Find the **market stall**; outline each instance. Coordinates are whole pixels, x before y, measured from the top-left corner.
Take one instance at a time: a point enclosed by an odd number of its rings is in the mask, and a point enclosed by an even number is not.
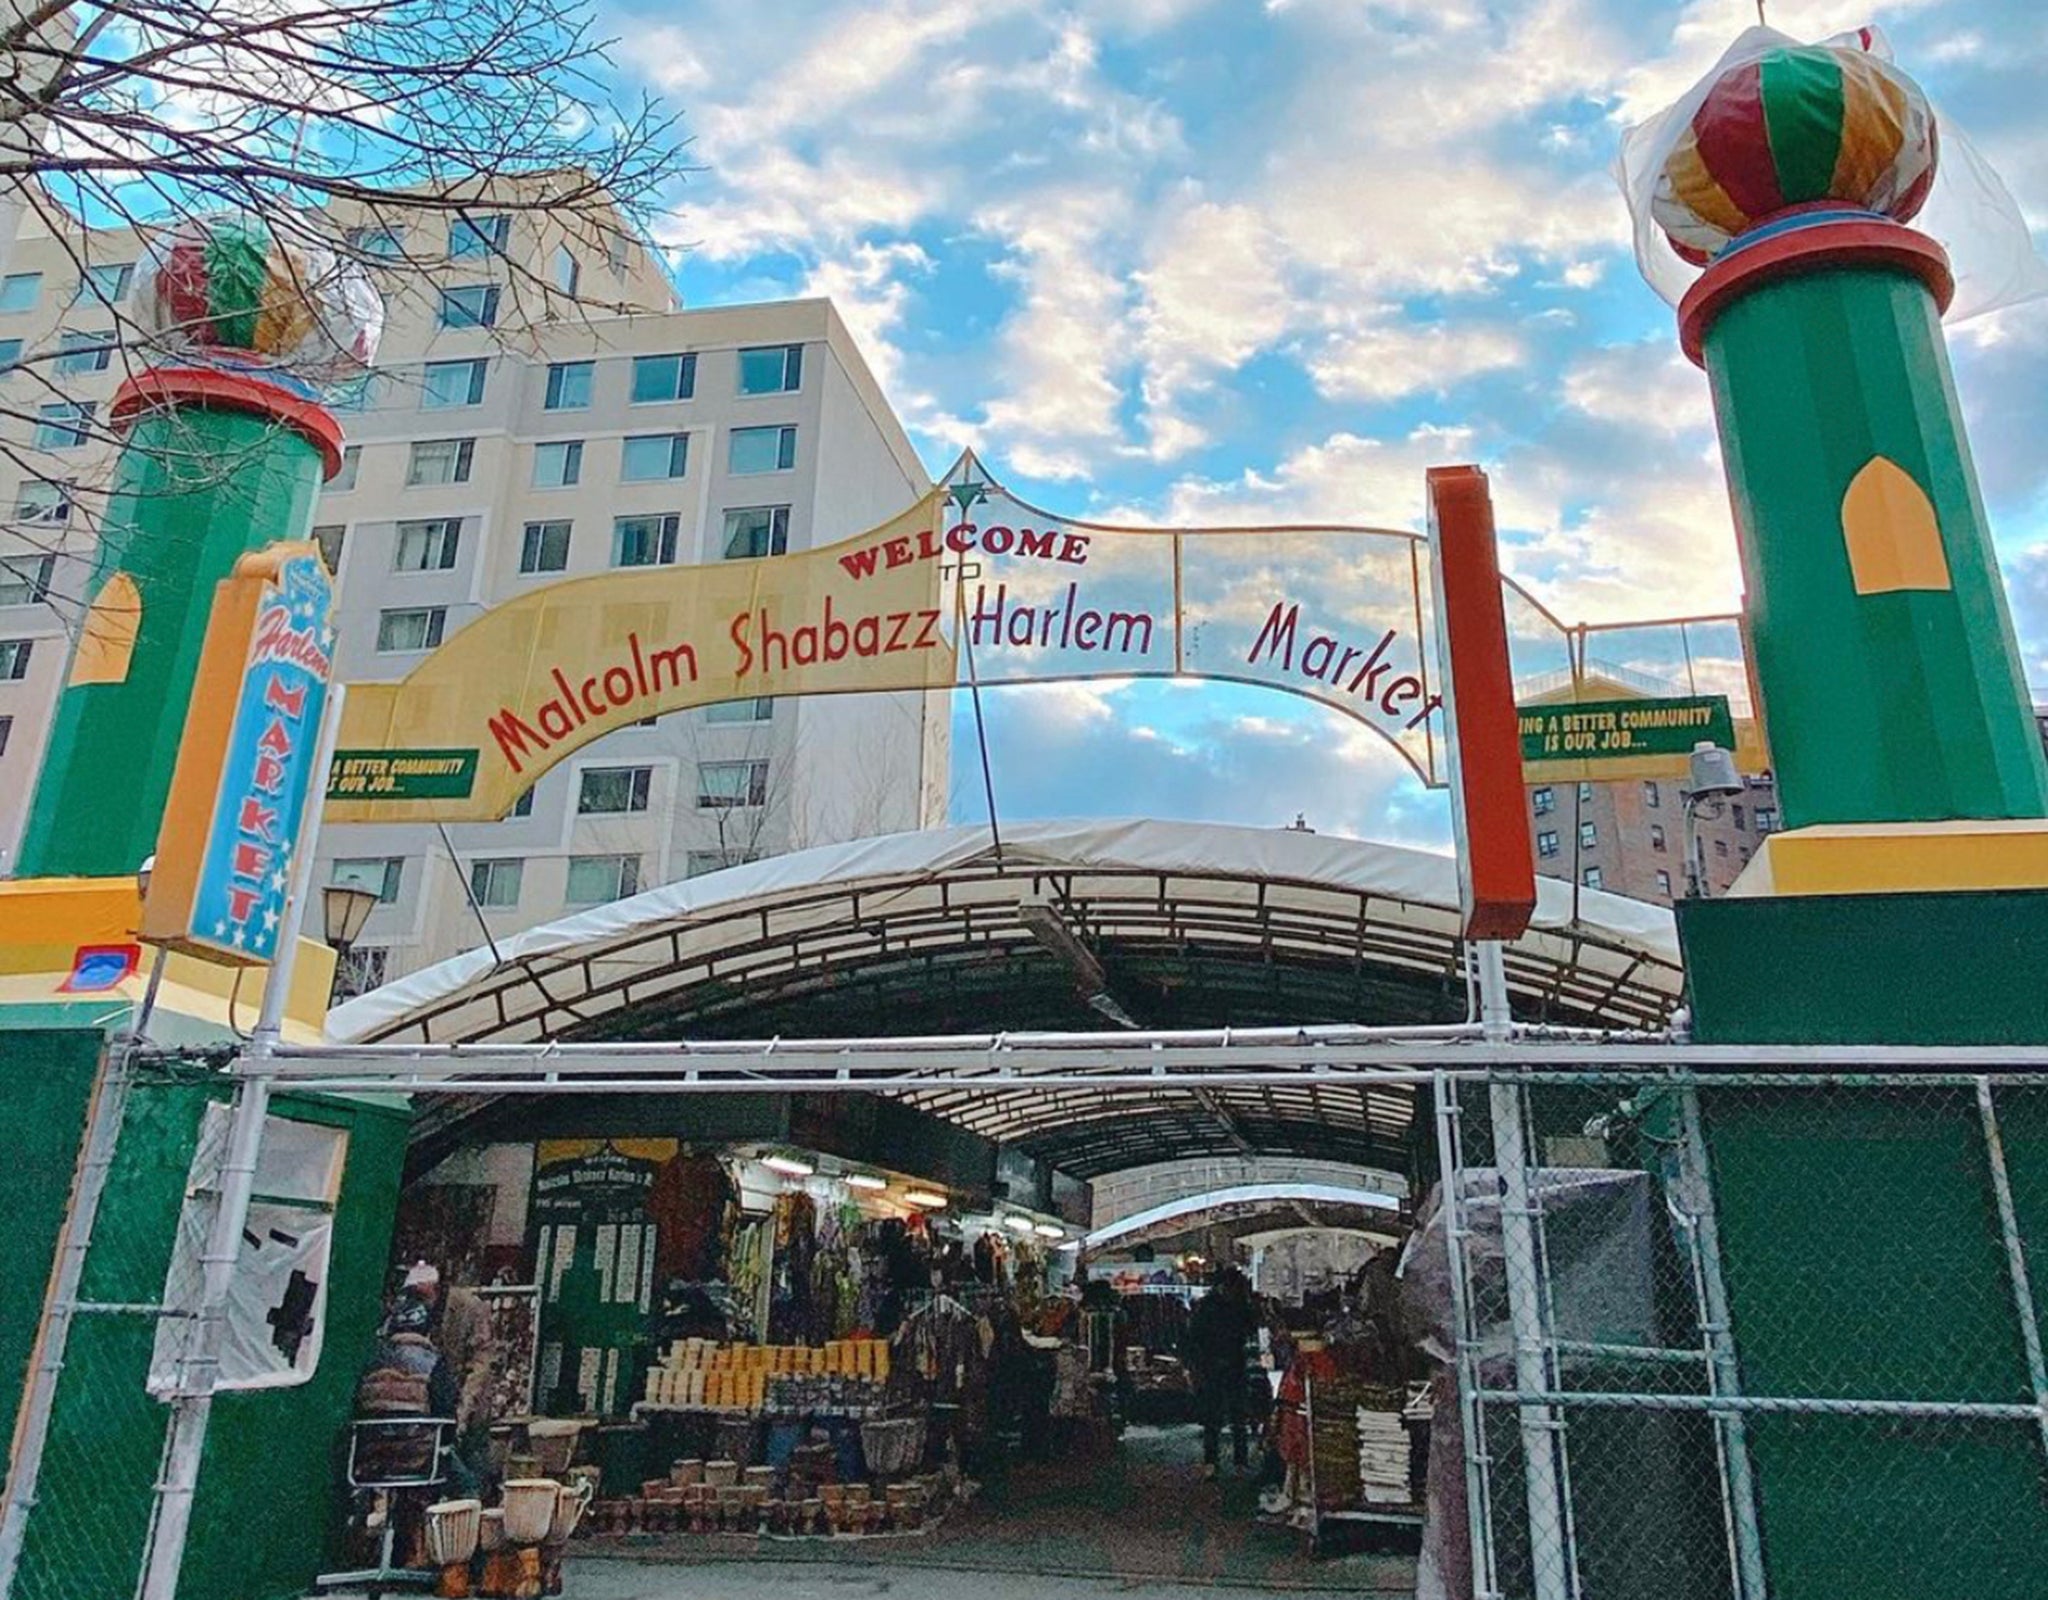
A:
[[[547,1480],[569,1492],[579,1535],[623,1541],[711,1539],[746,1542],[915,1536],[931,1531],[998,1458],[1086,1447],[1103,1436],[1114,1404],[1112,1375],[1088,1359],[1089,1319],[1063,1290],[1078,1246],[1073,1227],[1051,1215],[790,1146],[693,1148],[670,1139],[538,1140],[524,1163],[504,1146],[458,1153],[414,1189],[399,1252],[450,1261],[454,1275],[499,1279],[472,1291],[492,1329],[483,1409],[475,1420],[489,1440],[474,1519],[467,1499],[434,1502],[419,1559],[454,1571],[472,1520],[479,1523],[468,1564],[487,1567],[480,1594],[526,1581],[505,1530],[519,1486]]]

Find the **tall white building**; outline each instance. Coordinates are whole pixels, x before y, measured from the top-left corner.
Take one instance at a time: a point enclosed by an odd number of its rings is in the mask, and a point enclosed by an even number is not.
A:
[[[567,576],[645,565],[651,582],[688,582],[686,566],[830,544],[909,506],[931,481],[831,304],[819,300],[680,311],[658,264],[635,246],[592,258],[537,216],[475,209],[465,220],[417,213],[391,247],[442,259],[430,278],[394,272],[379,370],[344,412],[347,464],[321,496],[315,531],[340,582],[338,673],[346,682],[396,679],[490,605]],[[486,825],[330,825],[320,839],[323,877],[373,887],[381,900],[359,944],[353,986],[369,986],[508,932],[682,877],[802,846],[927,825],[943,816],[948,779],[944,697],[909,694],[743,702],[665,717],[606,736],[541,778],[509,819]],[[0,586],[0,843],[11,861],[59,681],[90,534],[41,513],[57,485],[105,470],[97,446],[62,448],[58,420],[19,424],[31,449],[20,465],[0,461],[0,504],[14,508]],[[0,339],[48,349],[98,306],[76,301],[77,268],[60,242],[24,232],[0,295]],[[65,402],[105,405],[120,378],[119,363],[65,374]],[[98,235],[90,258],[110,286],[134,239]],[[40,273],[32,299],[18,278]]]

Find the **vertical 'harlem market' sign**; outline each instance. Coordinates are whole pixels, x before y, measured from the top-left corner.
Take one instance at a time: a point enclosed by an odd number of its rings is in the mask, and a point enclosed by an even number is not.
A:
[[[1384,735],[1428,782],[1438,775],[1429,656],[1422,647],[1424,573],[1415,534],[1335,527],[1192,530],[1110,528],[1051,517],[984,481],[970,456],[942,487],[887,523],[838,542],[780,557],[594,575],[541,588],[478,616],[397,683],[352,685],[328,797],[334,820],[479,820],[503,816],[541,773],[605,733],[654,716],[732,699],[1130,677],[1203,676],[1277,687],[1327,704]]]
[[[281,544],[245,557],[217,591],[152,873],[142,932],[145,939],[233,965],[268,963],[276,952],[294,849],[306,814],[332,666],[331,580],[314,546]]]

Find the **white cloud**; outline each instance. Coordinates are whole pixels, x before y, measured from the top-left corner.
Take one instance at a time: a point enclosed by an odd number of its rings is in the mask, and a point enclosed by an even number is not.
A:
[[[1468,377],[1517,365],[1526,355],[1525,343],[1511,329],[1483,322],[1419,322],[1383,312],[1380,320],[1360,321],[1332,335],[1309,360],[1308,368],[1319,392],[1328,398],[1385,401],[1417,393],[1441,394]]]

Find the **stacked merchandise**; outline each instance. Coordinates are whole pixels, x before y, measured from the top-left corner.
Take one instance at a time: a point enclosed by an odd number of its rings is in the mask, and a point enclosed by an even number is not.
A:
[[[862,1415],[879,1409],[891,1374],[890,1351],[885,1341],[869,1339],[831,1340],[822,1347],[730,1344],[696,1338],[673,1341],[661,1363],[648,1372],[646,1397],[640,1409]]]
[[[1369,1504],[1408,1504],[1412,1498],[1410,1479],[1411,1447],[1406,1424],[1400,1411],[1376,1409],[1361,1405],[1356,1411],[1358,1470],[1362,1499]]]

